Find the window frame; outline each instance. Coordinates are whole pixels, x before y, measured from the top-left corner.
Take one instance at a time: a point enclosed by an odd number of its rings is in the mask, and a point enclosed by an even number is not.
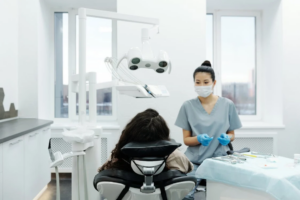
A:
[[[255,70],[256,88],[256,115],[238,115],[242,121],[261,121],[263,118],[263,101],[262,96],[263,88],[262,77],[263,79],[262,58],[262,20],[260,11],[247,11],[225,10],[208,10],[206,14],[213,14],[213,58],[214,68],[216,76],[217,82],[215,89],[215,94],[222,96],[222,87],[221,76],[222,72],[221,59],[222,54],[221,49],[221,17],[225,16],[248,17],[255,17],[256,21],[255,25],[256,31],[256,66]]]
[[[54,10],[53,15],[57,12],[69,13],[68,14],[68,50],[69,48],[68,55],[69,66],[68,64],[69,71],[69,77],[76,73],[76,15],[78,14],[78,10],[73,9],[69,10],[63,10],[65,11],[59,10],[60,11]],[[69,88],[68,92],[69,100],[68,104],[69,118],[55,118],[54,112],[55,106],[55,102],[53,105],[53,116],[55,120],[63,122],[71,120],[71,121],[75,121],[79,119],[79,117],[76,113],[76,93],[73,93]],[[112,88],[112,115],[106,116],[97,115],[97,121],[117,121],[117,92],[115,88]],[[116,20],[112,20],[112,57],[117,58],[117,24]],[[71,78],[69,80],[69,87],[72,83]],[[88,120],[89,118],[88,114],[86,120]],[[112,75],[112,81],[114,78]],[[55,82],[55,76],[53,80]],[[54,96],[55,88],[53,92]]]

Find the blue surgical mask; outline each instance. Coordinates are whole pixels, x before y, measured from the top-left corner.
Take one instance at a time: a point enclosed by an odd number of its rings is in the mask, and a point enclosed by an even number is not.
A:
[[[200,97],[204,97],[205,98],[209,96],[213,91],[213,85],[208,85],[210,86],[195,86],[195,91]]]

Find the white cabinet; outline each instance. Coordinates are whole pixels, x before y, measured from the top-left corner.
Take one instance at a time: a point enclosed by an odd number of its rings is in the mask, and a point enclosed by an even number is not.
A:
[[[0,143],[0,173],[2,173],[3,165],[2,161],[3,157],[2,143],[1,145]]]
[[[2,151],[3,153],[2,148],[2,144],[0,144],[0,200],[3,200],[2,195],[3,197],[2,193],[3,195],[2,184],[2,170],[3,166],[2,157],[3,156]]]
[[[48,150],[48,146],[50,137],[50,129],[51,128],[47,127],[43,129],[42,128],[39,139],[40,143],[39,145],[40,152],[39,156],[40,156],[39,160],[43,161],[41,162],[40,163],[40,174],[39,187],[39,191],[41,190],[50,182],[51,178],[51,174],[50,163],[51,163],[49,154]]]
[[[50,167],[50,160],[48,150],[48,144],[50,137],[50,131],[49,126],[26,134],[22,136],[0,144],[0,200],[30,200],[34,199],[45,186],[49,183],[51,178]]]
[[[24,175],[25,179],[25,186],[24,184],[25,190],[25,200],[29,200],[34,199],[35,196],[39,193],[42,188],[40,188],[39,181],[41,177],[39,172],[41,166],[40,166],[43,161],[39,157],[41,149],[39,148],[40,144],[39,138],[41,133],[41,129],[36,131],[32,132],[24,136],[25,140],[25,165],[24,169],[25,171]]]
[[[3,157],[2,187],[3,197],[2,195],[3,200],[20,200],[24,199],[24,159],[24,136],[22,136],[12,140],[2,143]]]
[[[0,172],[0,200],[3,200],[2,195],[3,197],[2,183],[2,179],[3,175],[2,177],[2,172]]]

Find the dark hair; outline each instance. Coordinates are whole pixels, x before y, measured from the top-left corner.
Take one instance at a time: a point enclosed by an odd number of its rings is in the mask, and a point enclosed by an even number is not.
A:
[[[105,169],[114,168],[120,169],[131,170],[130,164],[126,163],[130,159],[126,155],[122,154],[121,150],[127,143],[134,142],[148,142],[160,140],[170,140],[169,135],[170,132],[166,122],[159,114],[156,110],[152,109],[149,109],[137,114],[126,126],[123,131],[118,142],[114,148],[111,153],[111,160],[105,163],[98,171],[101,171]]]
[[[193,75],[194,80],[195,82],[195,77],[196,73],[201,72],[203,72],[210,73],[213,83],[215,80],[215,73],[212,67],[211,68],[211,64],[210,61],[206,60],[207,61],[204,61],[200,67],[196,68]]]

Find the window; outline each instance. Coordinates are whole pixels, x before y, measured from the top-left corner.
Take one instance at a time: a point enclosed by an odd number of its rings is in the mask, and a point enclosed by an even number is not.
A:
[[[104,63],[104,58],[112,56],[112,20],[92,17],[87,17],[86,26],[86,72],[97,72],[97,83],[112,81],[112,75],[106,67]],[[97,115],[112,115],[112,88],[97,90]],[[79,68],[78,64],[79,62],[79,51],[78,47],[79,47],[78,29],[79,25],[78,16],[76,18],[76,55],[76,70],[78,74]],[[77,94],[76,101],[76,114],[78,115],[79,103]],[[86,101],[89,102],[89,96],[87,91]],[[87,106],[87,115],[89,110],[88,105]]]
[[[217,94],[230,99],[234,102],[239,114],[249,116],[260,117],[259,102],[259,94],[257,91],[258,80],[257,73],[259,60],[257,56],[259,49],[259,37],[258,20],[260,19],[258,13],[252,13],[224,12],[220,11],[212,14],[207,14],[207,58],[214,60],[214,66],[217,76]],[[216,27],[215,30],[211,27]]]
[[[55,13],[54,24],[54,36],[55,44],[54,42],[55,54],[55,105],[55,118],[69,118],[68,103],[69,102],[68,95],[69,88],[68,85],[69,78],[68,73],[69,72],[68,65],[68,13]]]
[[[78,94],[73,96],[70,92],[70,100],[68,87],[69,81],[69,70],[77,74],[79,70],[78,65],[79,61],[78,50],[79,43],[78,34],[78,28],[79,24],[78,19],[74,13],[70,14],[66,13],[55,13],[55,73],[56,77],[55,82],[55,118],[77,118],[78,112]],[[112,81],[112,75],[107,69],[104,63],[105,57],[113,57],[112,26],[112,20],[92,17],[87,17],[86,26],[86,72],[97,72],[97,83]],[[103,116],[107,117],[113,115],[113,101],[114,93],[112,88],[97,90],[97,112],[98,116]],[[76,47],[76,54],[74,51],[74,66],[70,65],[70,67],[68,62],[69,60],[68,50],[69,46],[68,42],[69,40],[68,30],[74,30],[74,39]],[[69,27],[69,17],[74,21],[74,29]],[[88,104],[89,100],[89,95],[87,91],[87,115],[89,112]]]

